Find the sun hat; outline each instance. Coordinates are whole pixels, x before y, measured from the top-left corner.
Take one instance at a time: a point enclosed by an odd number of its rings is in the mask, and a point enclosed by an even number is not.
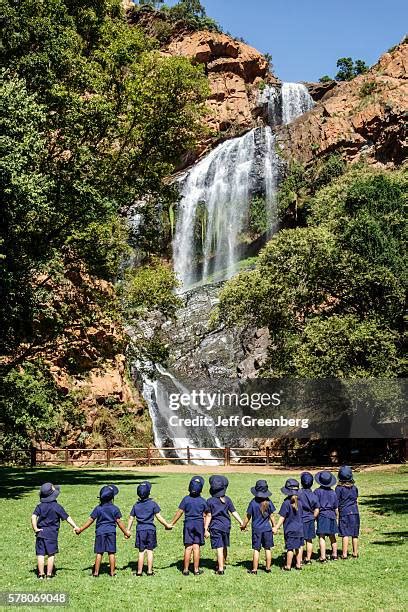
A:
[[[150,482],[146,481],[144,481],[137,486],[137,494],[140,499],[143,500],[147,499],[149,497],[152,486]]]
[[[196,476],[190,480],[189,487],[189,493],[194,496],[198,496],[202,491],[204,484],[204,480],[202,477]]]
[[[114,485],[106,485],[101,488],[99,495],[99,498],[101,502],[106,502],[112,500],[119,492],[119,488]]]
[[[269,498],[272,494],[270,490],[269,492],[268,485],[268,484],[266,480],[258,480],[255,485],[255,486],[250,489],[252,494],[256,497],[261,498]]]
[[[354,482],[353,477],[352,468],[349,466],[343,465],[345,466],[341,466],[338,473],[338,477],[339,481],[348,482]]]
[[[55,501],[60,493],[60,485],[54,485],[51,483],[45,483],[41,485],[39,494],[41,502],[50,502]]]
[[[315,476],[315,481],[320,485],[324,487],[332,487],[335,483],[336,485],[337,480],[336,477],[330,472],[325,470],[318,472]]]
[[[220,475],[210,476],[209,482],[210,484],[210,493],[212,497],[218,497],[218,498],[222,497],[226,494],[226,490],[228,485],[228,480],[224,476]]]
[[[295,479],[290,478],[286,480],[285,485],[285,486],[281,488],[281,491],[284,495],[289,496],[294,495],[298,495],[299,491],[299,482]]]
[[[306,472],[302,472],[300,476],[302,487],[308,489],[312,487],[314,479],[313,480],[313,476],[310,472],[304,471]]]

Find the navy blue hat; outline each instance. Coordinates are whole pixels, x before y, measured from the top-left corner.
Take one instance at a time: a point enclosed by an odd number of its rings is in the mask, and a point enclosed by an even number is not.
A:
[[[250,489],[252,494],[256,497],[259,498],[264,498],[264,499],[268,498],[273,494],[269,491],[268,486],[268,484],[266,480],[258,480],[255,485],[255,486]]]
[[[338,473],[338,479],[343,482],[354,482],[352,470],[350,466],[341,466]]]
[[[337,481],[336,477],[329,471],[324,470],[319,472],[315,475],[315,479],[318,484],[324,487],[332,487]]]
[[[150,494],[151,488],[152,486],[150,482],[146,481],[144,481],[137,486],[137,494],[140,499],[143,500],[148,498]]]
[[[202,491],[205,482],[203,478],[199,476],[194,476],[191,480],[189,484],[189,491],[191,495],[199,496]]]
[[[295,479],[290,478],[286,480],[285,485],[285,486],[281,488],[281,492],[285,495],[287,496],[298,495],[299,491],[299,482]]]
[[[304,471],[306,472],[302,472],[300,476],[301,480],[302,487],[308,489],[312,487],[313,481],[314,481],[313,476],[310,472]]]
[[[51,483],[45,483],[41,486],[39,494],[41,502],[50,502],[55,501],[60,493],[60,485],[54,485]]]
[[[214,475],[209,478],[210,488],[210,493],[212,497],[223,497],[226,493],[227,488],[229,483],[227,478],[221,475]]]
[[[106,502],[112,500],[119,492],[119,488],[114,485],[106,485],[101,488],[99,495],[99,498],[101,502]]]

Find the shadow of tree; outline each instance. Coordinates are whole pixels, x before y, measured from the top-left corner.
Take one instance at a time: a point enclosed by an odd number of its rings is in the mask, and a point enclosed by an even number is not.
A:
[[[381,546],[398,546],[403,545],[408,543],[408,531],[393,531],[391,532],[383,532],[382,535],[386,537],[386,540],[378,541],[372,541],[371,544]]]
[[[373,512],[380,515],[401,514],[406,514],[408,509],[407,496],[408,490],[406,489],[397,493],[366,496],[362,496],[359,500],[359,504],[366,507]]]

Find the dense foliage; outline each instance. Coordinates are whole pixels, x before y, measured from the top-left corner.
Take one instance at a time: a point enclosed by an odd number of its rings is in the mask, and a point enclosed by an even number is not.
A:
[[[407,177],[405,172],[376,171],[363,166],[343,171],[337,158],[322,166],[317,174],[327,185],[316,189],[315,182],[308,183],[306,173],[297,165],[283,187],[281,202],[290,202],[290,196],[303,204],[303,227],[283,230],[271,240],[261,254],[256,270],[242,273],[228,283],[220,295],[219,318],[229,325],[250,324],[269,327],[272,339],[270,358],[262,373],[268,376],[339,377],[395,377],[403,373],[404,315],[406,305],[407,253],[405,215]]]
[[[164,0],[140,0],[136,3],[135,10],[145,9],[147,7],[159,10],[164,17],[171,23],[182,22],[184,25],[193,30],[207,30],[221,32],[221,28],[217,22],[206,14],[205,8],[200,0],[180,0],[175,4],[171,6],[166,5]]]
[[[363,60],[359,59],[355,60],[351,57],[345,57],[337,59],[337,65],[338,71],[333,80],[329,75],[322,76],[319,80],[321,82],[328,82],[334,80],[339,81],[349,81],[358,76],[367,72],[369,68]]]
[[[200,66],[192,66],[187,58],[162,56],[157,50],[157,42],[126,22],[119,0],[21,0],[2,0],[3,45],[1,49],[2,77],[0,102],[1,106],[0,179],[4,199],[1,211],[0,260],[0,355],[10,397],[2,400],[0,420],[4,421],[6,412],[12,412],[10,386],[17,383],[27,370],[27,363],[55,352],[63,333],[85,335],[88,325],[120,319],[122,302],[105,284],[117,282],[125,258],[131,257],[135,236],[128,212],[137,202],[149,239],[143,245],[145,260],[162,248],[153,238],[161,229],[156,210],[164,211],[175,202],[176,193],[163,181],[201,132],[201,120],[209,86]],[[75,372],[75,360],[71,354],[70,371]],[[58,401],[51,394],[47,402]],[[69,293],[60,290],[69,284]],[[39,375],[39,385],[46,381]]]

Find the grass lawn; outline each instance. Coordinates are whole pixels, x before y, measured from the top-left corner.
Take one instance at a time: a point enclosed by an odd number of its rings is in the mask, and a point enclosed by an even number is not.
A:
[[[117,578],[111,579],[105,572],[96,580],[90,576],[93,559],[94,526],[76,537],[66,523],[61,524],[57,561],[58,573],[54,581],[40,582],[35,577],[34,537],[30,525],[31,513],[37,503],[39,485],[47,480],[62,485],[62,490],[59,500],[78,524],[82,524],[96,504],[100,487],[111,481],[121,489],[115,503],[120,507],[125,521],[135,500],[135,483],[148,478],[153,484],[152,497],[157,500],[165,517],[171,519],[181,499],[186,493],[189,476],[185,474],[134,473],[126,471],[101,471],[89,469],[28,469],[0,468],[0,515],[2,527],[1,539],[3,564],[0,576],[0,591],[65,591],[69,593],[72,607],[76,610],[202,610],[229,609],[243,611],[261,607],[274,610],[287,610],[296,608],[326,610],[407,610],[406,580],[407,572],[407,469],[402,467],[394,471],[366,472],[355,475],[360,492],[360,507],[362,527],[359,559],[307,566],[300,572],[282,572],[283,536],[281,532],[275,539],[272,574],[260,571],[256,577],[246,574],[251,558],[251,532],[241,533],[237,524],[233,521],[229,564],[225,576],[214,576],[214,556],[208,542],[202,549],[202,563],[205,573],[199,577],[181,575],[182,539],[182,520],[170,533],[157,523],[159,545],[155,555],[155,577],[132,577],[135,567],[134,528],[131,540],[125,541],[118,529]],[[243,516],[251,496],[249,489],[257,478],[257,474],[228,474],[230,482],[228,493]],[[279,510],[283,497],[279,491],[286,476],[270,475],[267,479],[273,494],[272,499]]]

